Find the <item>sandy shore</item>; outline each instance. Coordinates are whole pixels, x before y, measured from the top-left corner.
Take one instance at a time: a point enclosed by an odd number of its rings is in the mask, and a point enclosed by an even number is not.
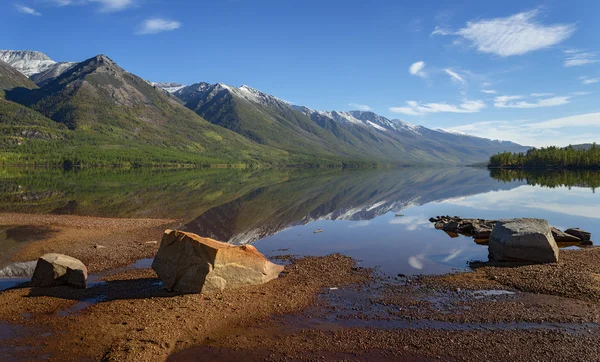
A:
[[[600,360],[600,280],[600,247],[581,250],[560,250],[560,263],[545,265],[481,265],[472,272],[425,277],[383,276],[355,266],[353,259],[340,255],[292,259],[280,278],[264,285],[237,289],[210,295],[175,295],[162,291],[152,270],[145,268],[123,268],[136,260],[153,256],[158,245],[147,241],[159,240],[164,228],[177,224],[177,220],[158,220],[106,219],[59,216],[0,214],[0,225],[45,227],[53,230],[39,240],[30,243],[14,254],[14,260],[30,260],[45,251],[65,252],[86,262],[98,280],[87,290],[76,290],[64,287],[40,289],[20,288],[0,292],[0,359],[12,360],[42,358],[52,360],[162,361],[229,360],[477,360]]]

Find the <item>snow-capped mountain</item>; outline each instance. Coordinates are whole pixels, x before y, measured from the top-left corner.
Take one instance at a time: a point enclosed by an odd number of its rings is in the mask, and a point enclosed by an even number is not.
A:
[[[71,62],[57,62],[53,60],[45,54],[37,51],[19,50],[0,50],[0,60],[4,61],[32,80],[36,83],[39,84],[58,76],[77,63]]]
[[[150,84],[166,91],[169,93],[173,93],[185,87],[185,85],[173,82],[150,82]]]
[[[210,98],[222,91],[230,92],[233,95],[254,103],[255,103],[265,106],[282,105],[280,104],[290,105],[286,102],[276,97],[260,91],[254,88],[244,85],[238,87],[232,86],[222,83],[211,84],[203,82],[199,82],[187,87],[183,87],[174,92],[174,95],[186,102],[202,94]]]
[[[350,124],[373,128],[383,132],[390,131],[406,132],[414,134],[420,135],[419,130],[423,126],[414,125],[398,119],[390,120],[374,113],[375,112],[359,111],[316,111],[304,106],[298,106],[294,105],[293,108],[311,117],[326,117],[342,124]]]
[[[292,152],[318,154],[325,158],[331,155],[340,155],[363,159],[383,159],[393,162],[398,160],[417,163],[423,162],[466,163],[483,161],[493,154],[504,151],[523,151],[528,148],[509,142],[502,142],[466,135],[459,135],[439,130],[435,130],[396,119],[388,119],[373,112],[359,111],[317,111],[305,106],[291,104],[279,98],[246,85],[236,87],[220,83],[212,84],[201,82],[180,89],[172,94],[179,98],[185,105],[210,122],[225,127],[259,143],[277,147]]]

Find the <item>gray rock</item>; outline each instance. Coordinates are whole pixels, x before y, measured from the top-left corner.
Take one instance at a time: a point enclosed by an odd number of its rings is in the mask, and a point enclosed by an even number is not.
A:
[[[30,261],[28,262],[17,262],[9,265],[5,267],[0,270],[0,278],[31,278],[37,265],[37,261]]]
[[[457,222],[452,221],[445,224],[442,229],[443,231],[456,232],[458,228],[458,222]]]
[[[86,288],[88,274],[87,267],[78,259],[62,254],[51,253],[46,254],[39,258],[31,282],[32,286],[37,287],[50,287],[62,285],[66,285],[76,288]]]
[[[565,233],[573,236],[576,237],[582,241],[590,241],[591,239],[591,233],[585,231],[578,228],[571,228],[566,230],[565,229]]]
[[[490,235],[491,235],[492,229],[486,226],[476,225],[475,225],[473,229],[473,232],[475,239],[489,239]]]
[[[554,227],[551,228],[553,236],[556,242],[565,242],[569,243],[574,242],[579,242],[582,240],[578,237],[572,235],[562,231]]]
[[[489,255],[491,260],[502,261],[516,261],[542,263],[558,262],[559,250],[547,221],[540,219],[524,219],[499,220],[491,233],[489,241]]]

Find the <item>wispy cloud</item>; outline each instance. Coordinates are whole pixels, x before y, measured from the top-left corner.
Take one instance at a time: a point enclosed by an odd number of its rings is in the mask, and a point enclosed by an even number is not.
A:
[[[593,78],[585,76],[581,76],[583,77],[579,77],[579,80],[581,80],[582,84],[587,85],[596,83],[600,82],[600,78]]]
[[[598,59],[596,59],[597,54],[595,53],[589,52],[582,50],[574,49],[563,51],[567,56],[563,66],[568,67],[581,66],[591,64],[598,62]]]
[[[533,97],[549,97],[554,96],[554,93],[531,93],[530,95]]]
[[[496,90],[486,89],[482,89],[481,92],[487,94],[496,94],[497,92]]]
[[[94,3],[100,5],[100,12],[116,12],[124,10],[134,5],[137,0],[50,0],[58,6],[81,5],[91,4]]]
[[[480,100],[475,100],[473,101],[467,100],[458,105],[454,105],[445,103],[430,103],[422,104],[416,101],[407,101],[405,107],[390,107],[389,111],[393,113],[399,113],[407,115],[420,116],[432,113],[474,113],[478,112],[486,107],[485,103]]]
[[[453,34],[452,30],[449,29],[449,28],[441,26],[436,26],[430,35],[434,36],[435,35],[440,35],[444,36],[445,35],[449,35]]]
[[[539,10],[533,10],[502,18],[485,19],[467,22],[465,27],[454,32],[447,29],[436,28],[431,35],[457,35],[468,41],[481,52],[494,54],[504,57],[519,55],[549,47],[560,43],[570,37],[575,30],[575,26],[571,24],[562,24],[544,25],[538,21]]]
[[[534,122],[529,120],[513,121],[489,121],[479,122],[453,127],[448,130],[452,131],[465,133],[487,138],[507,140],[513,141],[524,145],[535,146],[561,145],[565,146],[571,144],[594,142],[600,139],[600,113],[589,113],[544,121]],[[572,130],[572,134],[567,133]]]
[[[148,19],[143,22],[140,27],[139,31],[135,34],[142,35],[154,34],[167,31],[171,31],[181,28],[181,23],[177,21],[163,19],[157,18],[152,19]]]
[[[494,106],[498,108],[519,108],[523,109],[532,108],[551,107],[558,106],[566,104],[570,102],[570,96],[557,96],[549,98],[541,98],[537,97],[531,102],[523,100],[527,97],[517,95],[515,96],[499,96],[495,98]]]
[[[425,67],[425,63],[423,61],[419,61],[414,63],[409,67],[409,74],[421,77],[426,77],[427,75],[424,70]]]
[[[449,68],[445,68],[447,69],[444,69],[444,72],[448,74],[454,82],[455,81],[464,84],[466,83],[465,79],[458,74],[454,71]]]
[[[372,111],[373,109],[373,108],[365,104],[351,103],[347,104],[354,109],[362,111]]]
[[[30,15],[37,16],[41,16],[42,14],[34,9],[30,7],[22,5],[15,5],[15,7],[19,12]]]

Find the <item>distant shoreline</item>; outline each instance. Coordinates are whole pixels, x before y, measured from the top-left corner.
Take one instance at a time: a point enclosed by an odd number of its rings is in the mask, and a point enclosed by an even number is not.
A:
[[[490,169],[496,169],[519,170],[567,170],[571,171],[580,170],[600,170],[600,165],[590,166],[553,166],[547,165],[549,166],[492,166],[488,165],[487,168]]]

